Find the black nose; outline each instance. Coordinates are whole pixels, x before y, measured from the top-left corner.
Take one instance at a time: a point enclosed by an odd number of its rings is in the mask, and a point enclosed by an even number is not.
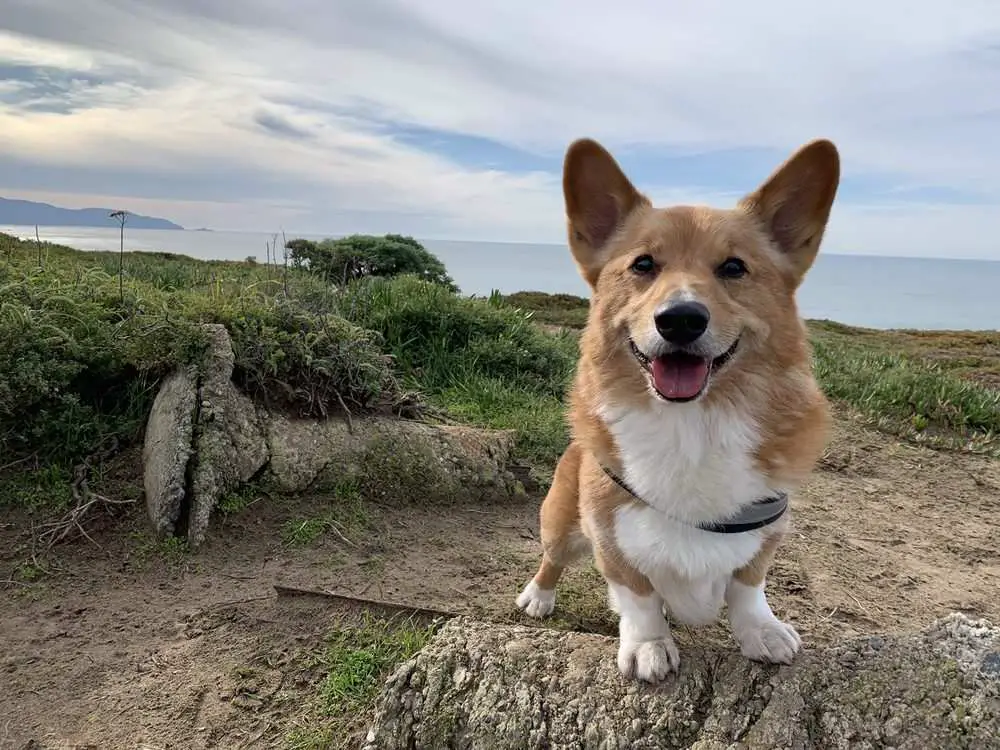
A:
[[[711,314],[706,306],[698,302],[691,301],[672,304],[656,313],[654,320],[657,330],[664,339],[670,343],[680,346],[690,344],[699,338],[707,329]]]

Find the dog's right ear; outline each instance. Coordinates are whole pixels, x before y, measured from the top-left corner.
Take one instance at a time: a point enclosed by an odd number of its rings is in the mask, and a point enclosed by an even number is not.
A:
[[[649,204],[649,200],[636,190],[610,153],[596,141],[584,138],[572,143],[566,153],[563,170],[563,189],[568,227],[570,248],[584,278],[593,289],[607,257],[606,250],[608,242],[629,215],[638,207]]]

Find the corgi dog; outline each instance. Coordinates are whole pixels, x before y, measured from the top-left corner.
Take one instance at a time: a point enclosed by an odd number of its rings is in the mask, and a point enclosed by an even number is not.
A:
[[[515,602],[528,616],[541,618],[554,611],[556,585],[564,569],[589,553],[607,584],[609,605],[619,618],[617,666],[625,678],[657,683],[679,667],[679,653],[666,618],[697,627],[718,620],[724,603],[732,632],[745,658],[771,663],[791,664],[802,643],[796,628],[774,615],[765,593],[766,574],[789,527],[788,498],[809,476],[825,447],[830,423],[829,405],[813,375],[806,328],[797,311],[796,294],[820,247],[840,180],[839,153],[832,142],[818,139],[799,148],[756,189],[727,209],[686,205],[658,208],[632,184],[612,155],[593,139],[580,139],[569,146],[563,163],[563,190],[571,254],[592,295],[567,409],[571,438],[540,509],[541,565]]]

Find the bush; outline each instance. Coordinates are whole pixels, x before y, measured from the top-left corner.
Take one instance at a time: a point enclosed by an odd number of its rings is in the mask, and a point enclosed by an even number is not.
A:
[[[306,267],[313,273],[334,284],[345,284],[364,277],[390,277],[402,275],[415,275],[427,281],[438,284],[454,292],[457,288],[441,261],[413,238],[394,234],[388,234],[382,237],[367,235],[354,235],[340,239],[317,242],[301,239],[290,240],[286,244],[292,263],[300,267]]]
[[[517,436],[517,453],[537,466],[551,466],[568,441],[562,400],[575,368],[577,345],[573,335],[550,335],[541,331],[526,314],[506,304],[498,294],[487,299],[460,297],[435,284],[407,276],[390,279],[366,279],[347,286],[337,298],[341,314],[358,325],[379,332],[394,357],[399,372],[411,387],[422,390],[430,399],[454,417],[479,426],[514,430]]]
[[[506,305],[498,295],[485,299],[458,296],[439,285],[410,275],[391,279],[368,279],[351,284],[337,297],[340,314],[359,325],[380,333],[402,372],[427,389],[436,392],[482,375],[506,381],[535,393],[562,396],[575,364],[574,343],[541,332],[526,315]]]
[[[5,463],[33,454],[46,463],[66,467],[92,452],[105,437],[114,436],[125,442],[139,436],[162,377],[178,365],[200,360],[206,341],[201,322],[224,324],[233,339],[236,384],[257,400],[307,416],[323,415],[346,406],[353,411],[373,410],[398,397],[401,385],[417,391],[454,416],[481,425],[517,430],[520,453],[540,462],[552,461],[567,440],[561,400],[575,363],[575,341],[542,333],[526,314],[505,304],[498,295],[485,299],[460,297],[450,285],[424,275],[364,276],[338,288],[306,269],[244,262],[209,262],[163,253],[126,253],[124,295],[119,294],[116,253],[83,253],[55,245],[22,242],[0,234],[0,346],[6,355],[0,362],[0,451]]]
[[[278,278],[273,267],[221,262],[208,263],[165,254],[126,254],[126,292],[120,296],[117,279],[106,271],[112,253],[84,253],[53,245],[24,242],[0,234],[0,386],[0,454],[3,464],[33,454],[48,462],[73,462],[93,451],[104,438],[134,439],[140,432],[161,378],[177,365],[199,360],[206,342],[200,322],[224,323],[233,338],[236,382],[259,399],[293,408],[302,415],[320,415],[343,407],[371,408],[395,396],[391,365],[377,334],[359,328],[335,314],[332,289],[303,272],[289,271],[289,278]]]

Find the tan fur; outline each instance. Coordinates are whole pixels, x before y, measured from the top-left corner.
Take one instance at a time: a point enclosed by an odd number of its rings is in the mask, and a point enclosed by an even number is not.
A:
[[[798,485],[809,475],[824,446],[829,425],[828,405],[812,374],[807,336],[795,303],[795,292],[818,253],[839,181],[839,161],[834,145],[818,140],[801,148],[733,209],[687,206],[658,209],[629,182],[607,150],[588,138],[572,144],[566,154],[563,182],[570,249],[582,276],[593,290],[589,318],[581,337],[579,365],[568,401],[572,442],[561,459],[540,513],[544,560],[534,580],[542,589],[553,589],[563,569],[581,555],[580,535],[589,539],[598,568],[607,579],[646,596],[653,586],[619,551],[614,532],[615,513],[621,506],[637,502],[601,472],[600,463],[621,473],[620,450],[600,414],[608,402],[627,410],[650,409],[648,378],[625,343],[631,333],[647,329],[658,305],[682,287],[692,292],[711,310],[713,333],[726,343],[740,337],[737,356],[712,378],[709,390],[700,398],[706,408],[721,407],[744,415],[759,427],[761,438],[753,459],[758,471],[778,486]],[[752,587],[763,582],[788,525],[788,514],[767,532],[754,559],[731,574],[737,580]],[[720,280],[715,271],[730,256],[743,259],[750,275],[736,280]],[[657,272],[643,277],[629,270],[634,259],[642,254],[653,256]]]

